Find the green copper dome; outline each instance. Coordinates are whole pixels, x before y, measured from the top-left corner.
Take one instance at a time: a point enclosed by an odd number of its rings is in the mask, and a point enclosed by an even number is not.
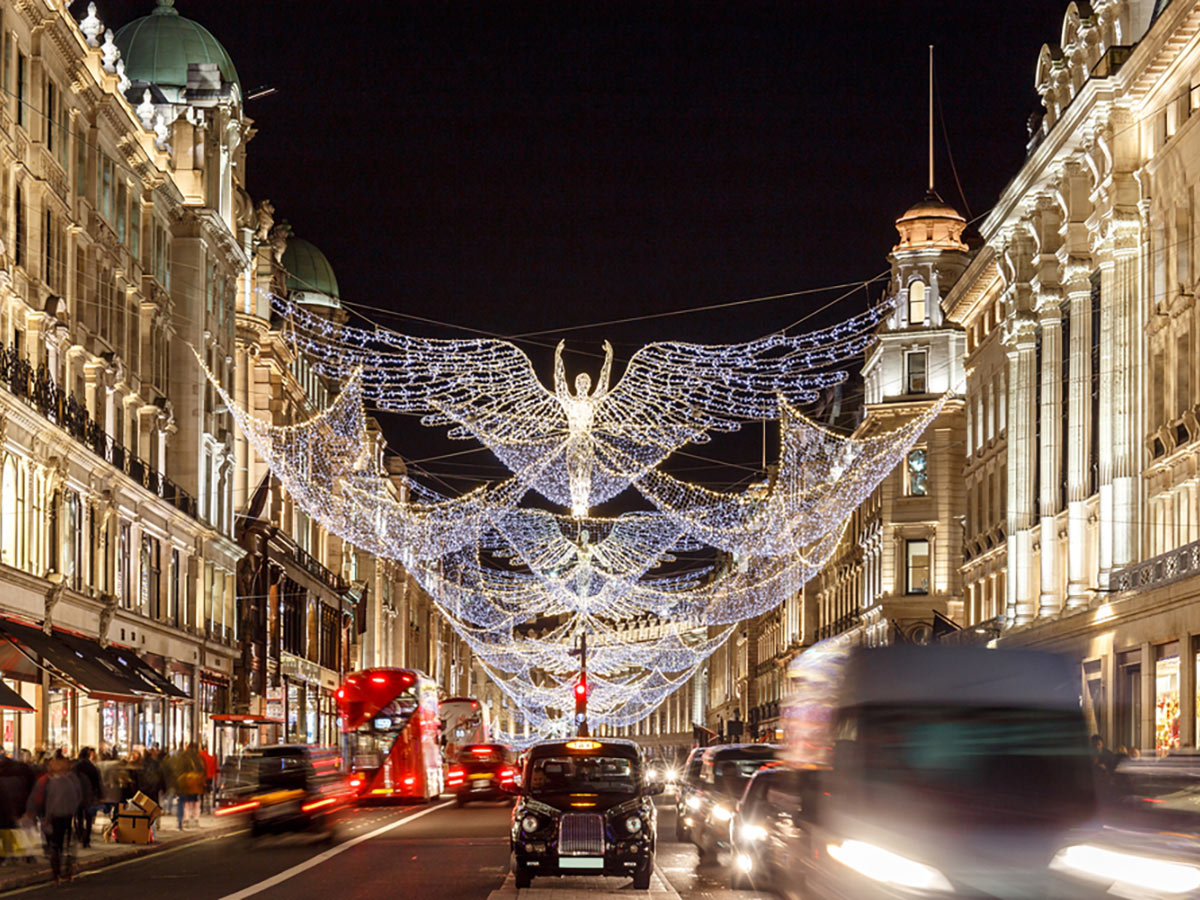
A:
[[[130,80],[180,88],[187,86],[188,63],[216,63],[224,81],[238,83],[237,72],[227,52],[212,34],[200,24],[180,15],[174,7],[174,0],[157,0],[158,4],[152,14],[134,20],[116,32],[115,42],[125,63],[126,73]]]
[[[308,241],[290,236],[282,260],[282,264],[287,273],[286,286],[296,302],[315,305],[340,306],[337,280],[330,264],[322,252]]]

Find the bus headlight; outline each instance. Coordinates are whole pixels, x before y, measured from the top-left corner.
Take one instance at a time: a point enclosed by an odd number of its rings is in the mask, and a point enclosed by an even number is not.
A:
[[[826,849],[830,857],[871,880],[917,890],[953,892],[953,887],[941,872],[932,867],[907,858],[862,841],[848,840],[840,844],[829,844]]]
[[[699,797],[692,795],[686,799],[686,805],[689,809],[694,810],[700,809],[702,802]]]
[[[642,828],[642,819],[637,815],[630,815],[625,821],[625,828],[631,833],[638,833]]]
[[[1061,850],[1051,863],[1051,868],[1090,878],[1141,889],[1159,894],[1183,894],[1200,888],[1200,868],[1191,865],[1116,851],[1092,845],[1074,845]]]
[[[527,834],[531,834],[537,831],[540,826],[540,820],[535,816],[530,814],[524,816],[521,821],[521,830]]]

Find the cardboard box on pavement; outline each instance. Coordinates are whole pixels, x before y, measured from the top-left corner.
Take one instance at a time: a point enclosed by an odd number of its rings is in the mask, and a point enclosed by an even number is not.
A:
[[[137,808],[127,808],[117,811],[116,832],[116,838],[118,843],[147,844],[151,841],[151,816]]]
[[[154,800],[140,791],[131,798],[130,803],[148,815],[152,823],[162,816],[163,810]]]

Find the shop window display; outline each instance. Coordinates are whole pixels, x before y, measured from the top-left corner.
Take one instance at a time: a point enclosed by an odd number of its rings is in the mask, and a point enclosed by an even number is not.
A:
[[[1157,755],[1165,757],[1171,750],[1180,748],[1179,712],[1180,663],[1177,644],[1158,648],[1159,652],[1155,670],[1155,747]]]

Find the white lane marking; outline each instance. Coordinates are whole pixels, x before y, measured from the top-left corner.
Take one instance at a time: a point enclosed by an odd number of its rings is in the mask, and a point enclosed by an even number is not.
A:
[[[318,865],[359,844],[379,836],[434,811],[451,805],[453,801],[445,802],[432,806],[401,819],[383,826],[373,831],[344,842],[306,861],[235,893],[223,896],[220,900],[243,900],[286,881],[303,872]]]

